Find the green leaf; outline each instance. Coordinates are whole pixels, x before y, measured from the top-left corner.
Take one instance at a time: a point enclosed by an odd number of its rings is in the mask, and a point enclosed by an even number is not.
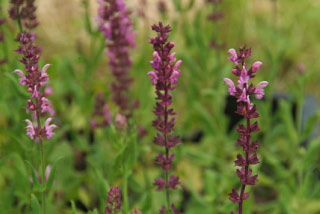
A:
[[[306,140],[312,133],[315,129],[315,127],[319,119],[319,115],[317,114],[309,118],[304,129],[303,133],[301,139],[302,137],[302,141]]]
[[[32,193],[31,198],[31,206],[32,214],[40,214],[40,205],[38,200]]]
[[[28,164],[31,170],[31,174],[33,183],[36,190],[36,191],[40,191],[41,192],[42,190],[41,185],[38,179],[37,173],[33,166],[30,162],[26,160],[25,162]]]
[[[318,161],[317,161],[320,156],[320,139],[316,139],[316,140],[311,141],[308,147],[306,154],[304,155],[303,166],[304,169],[309,169],[313,167],[314,166],[316,166]]]
[[[73,214],[77,214],[77,212],[75,204],[73,200],[71,201],[72,213]]]
[[[130,171],[133,167],[136,162],[137,158],[137,144],[136,146],[137,135],[135,131],[133,132],[131,132],[129,137],[128,138],[128,139],[125,143],[127,144],[126,148],[124,152],[124,164],[126,165],[126,169]],[[131,129],[134,130],[136,129]]]
[[[57,160],[53,165],[51,170],[46,186],[47,184],[47,188],[48,190],[51,189],[52,185],[53,185],[56,172]]]

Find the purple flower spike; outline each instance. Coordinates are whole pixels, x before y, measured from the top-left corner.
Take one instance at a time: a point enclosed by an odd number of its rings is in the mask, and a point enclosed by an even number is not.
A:
[[[43,126],[41,125],[42,117],[47,113],[53,116],[55,113],[49,100],[48,97],[52,92],[49,93],[47,89],[47,84],[49,80],[49,77],[46,70],[49,68],[50,64],[45,65],[41,70],[39,67],[38,62],[40,58],[41,48],[35,45],[36,36],[32,31],[39,23],[36,18],[35,14],[36,8],[34,5],[35,0],[11,0],[11,8],[9,11],[10,17],[15,20],[19,19],[23,25],[21,28],[25,28],[27,30],[19,29],[22,31],[17,36],[16,41],[20,43],[20,45],[16,51],[17,53],[22,55],[20,61],[24,66],[24,71],[17,69],[13,71],[19,76],[19,84],[27,87],[27,91],[30,93],[30,97],[27,101],[26,109],[28,113],[31,112],[35,122],[31,122],[30,120],[25,120],[28,124],[27,129],[27,135],[38,143],[41,139],[49,139],[54,135],[53,130],[58,126],[51,124],[52,118],[48,118]]]
[[[236,170],[236,172],[242,185],[239,194],[236,189],[232,189],[232,191],[229,195],[229,199],[234,203],[237,203],[239,206],[237,211],[232,213],[242,214],[243,206],[243,201],[249,197],[249,193],[245,193],[246,186],[251,185],[255,185],[258,180],[258,175],[252,175],[253,171],[249,167],[251,165],[259,163],[259,161],[256,152],[259,146],[257,141],[252,142],[251,133],[259,131],[258,122],[251,123],[251,119],[259,117],[259,114],[256,112],[257,108],[255,104],[251,103],[250,96],[254,96],[258,99],[262,99],[264,95],[264,89],[269,83],[265,81],[260,82],[256,87],[252,84],[249,84],[250,79],[255,77],[255,73],[259,70],[262,65],[262,62],[255,62],[248,71],[246,67],[245,59],[251,56],[251,50],[244,47],[240,48],[238,54],[235,49],[231,49],[227,52],[232,55],[229,59],[235,64],[235,68],[232,69],[232,73],[239,78],[237,87],[235,86],[233,80],[226,78],[223,79],[229,87],[228,91],[231,96],[237,98],[238,107],[236,113],[246,118],[246,126],[242,124],[238,124],[237,132],[241,135],[237,142],[237,144],[243,148],[244,155],[238,154],[234,165],[241,168]]]
[[[127,9],[123,0],[98,0],[99,5],[98,14],[98,22],[100,31],[103,33],[107,40],[106,43],[107,49],[106,54],[109,58],[109,66],[115,79],[112,85],[111,89],[113,93],[113,100],[119,107],[121,113],[128,117],[130,117],[136,105],[135,106],[136,101],[131,98],[129,94],[133,79],[128,75],[131,69],[132,63],[130,56],[130,49],[135,47],[135,42],[134,40],[135,34],[133,30],[133,24],[129,16],[130,13]]]
[[[154,108],[154,112],[157,118],[153,122],[153,126],[159,131],[154,139],[154,143],[157,145],[165,148],[165,152],[157,155],[156,162],[164,171],[165,175],[165,179],[159,178],[154,181],[154,185],[157,186],[158,191],[165,189],[166,190],[167,204],[167,209],[171,209],[170,206],[171,206],[169,194],[169,189],[176,189],[178,184],[180,183],[178,177],[174,175],[169,176],[175,156],[174,154],[170,154],[171,149],[180,143],[179,137],[173,134],[175,122],[175,117],[174,119],[175,112],[170,106],[172,102],[172,98],[171,91],[175,89],[181,72],[179,69],[182,61],[175,58],[175,53],[170,53],[174,46],[174,42],[168,42],[169,33],[171,30],[169,25],[164,27],[160,21],[158,25],[153,25],[152,30],[158,33],[157,37],[151,38],[150,42],[153,46],[154,50],[153,56],[154,60],[149,62],[154,70],[147,74],[152,77],[150,79],[156,90],[156,98],[157,102]],[[166,208],[164,205],[160,212],[161,213],[165,213]],[[179,213],[174,207],[174,213]]]
[[[121,211],[122,204],[121,201],[121,197],[120,192],[118,187],[112,187],[108,193],[108,195],[106,203],[105,214],[114,214]]]

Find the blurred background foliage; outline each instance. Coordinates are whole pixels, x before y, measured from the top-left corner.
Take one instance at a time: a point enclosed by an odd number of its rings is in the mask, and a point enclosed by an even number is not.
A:
[[[229,213],[236,206],[228,200],[228,193],[239,184],[233,161],[240,149],[235,143],[237,136],[235,125],[242,119],[234,117],[235,101],[228,97],[222,78],[231,76],[231,64],[227,59],[227,50],[244,44],[252,48],[251,62],[258,60],[264,63],[255,81],[266,80],[270,82],[264,100],[256,101],[261,116],[258,120],[262,131],[253,137],[260,140],[261,147],[258,152],[261,162],[253,170],[259,174],[259,184],[250,189],[251,197],[245,203],[245,214],[320,214],[320,143],[318,122],[320,117],[317,102],[320,98],[320,62],[318,58],[320,54],[320,0],[251,0],[247,1],[223,0],[217,7],[203,0],[165,0],[166,10],[159,8],[158,0],[143,0],[127,1],[135,24],[137,48],[131,52],[134,64],[131,73],[135,80],[131,93],[141,103],[131,122],[132,130],[126,135],[112,125],[104,129],[92,130],[89,121],[93,111],[95,97],[100,91],[104,94],[113,114],[119,110],[111,101],[110,84],[113,80],[104,53],[104,38],[96,29],[97,2],[93,0],[37,0],[38,16],[41,23],[37,30],[38,42],[43,48],[40,65],[53,64],[48,71],[54,94],[50,97],[56,111],[55,122],[59,127],[54,138],[45,144],[46,162],[52,166],[51,180],[48,186],[48,214],[103,213],[107,192],[110,186],[122,185],[124,171],[128,177],[128,192],[130,209],[137,208],[148,214],[157,213],[164,200],[164,195],[155,191],[151,184],[160,171],[154,163],[158,148],[151,143],[156,131],[150,126],[153,119],[154,91],[146,73],[151,69],[152,48],[148,41],[154,34],[149,26],[159,20],[172,26],[171,41],[175,41],[177,57],[183,60],[181,78],[174,96],[173,105],[178,113],[176,132],[183,138],[183,144],[176,148],[176,171],[182,183],[178,191],[173,192],[173,201],[180,206],[184,214],[216,214]],[[8,56],[8,63],[0,68],[0,214],[36,213],[41,190],[36,178],[39,167],[39,155],[38,146],[26,136],[24,119],[28,117],[24,108],[28,94],[19,84],[13,70],[22,67],[18,60],[19,56],[14,51],[18,45],[14,40],[18,30],[16,23],[10,20],[0,28],[6,35],[5,43],[1,43],[1,55]],[[137,125],[143,125],[149,133],[143,140],[139,139],[135,130]],[[216,21],[207,20],[213,10],[221,11],[224,15],[223,19]],[[2,15],[7,17],[8,1],[1,0]],[[214,49],[209,45],[212,39],[225,46]],[[125,163],[127,170],[123,169],[121,162]]]

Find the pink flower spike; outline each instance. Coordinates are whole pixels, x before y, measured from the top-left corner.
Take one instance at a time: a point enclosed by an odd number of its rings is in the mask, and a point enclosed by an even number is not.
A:
[[[49,139],[54,135],[53,130],[53,129],[57,128],[57,126],[53,124],[51,126],[50,123],[52,120],[52,118],[48,118],[45,123],[45,125],[43,129],[45,133],[47,139]]]
[[[253,73],[257,72],[260,68],[262,66],[262,62],[258,61],[254,63],[253,64],[251,68]]]
[[[23,71],[18,69],[14,70],[14,73],[18,74],[20,76],[19,83],[20,84],[23,86],[26,85],[26,77]]]
[[[27,119],[24,121],[27,122],[28,125],[26,126],[27,134],[33,141],[36,135],[35,129],[31,121]]]
[[[238,65],[237,59],[238,57],[237,53],[235,49],[230,49],[229,48],[228,53],[231,54],[231,58],[230,56],[228,59],[233,62],[237,65]]]
[[[158,79],[159,79],[155,71],[150,71],[152,72],[148,72],[147,75],[151,76],[150,80],[151,80],[153,85],[156,85]]]
[[[259,83],[256,88],[254,92],[255,94],[256,99],[262,99],[264,95],[264,88],[270,83],[266,81],[263,81]]]
[[[223,79],[224,81],[229,87],[228,91],[231,96],[234,96],[236,91],[235,86],[232,80],[228,78],[225,78]]]

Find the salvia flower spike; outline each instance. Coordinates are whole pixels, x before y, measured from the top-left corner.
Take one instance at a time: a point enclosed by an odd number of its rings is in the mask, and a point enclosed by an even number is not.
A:
[[[36,34],[32,31],[39,23],[36,18],[35,12],[36,8],[34,5],[35,0],[11,0],[11,8],[9,12],[11,18],[18,21],[20,32],[16,39],[20,44],[16,52],[22,55],[20,61],[24,66],[24,71],[17,69],[14,72],[20,77],[19,82],[21,85],[26,86],[29,93],[30,93],[30,97],[27,101],[26,111],[32,113],[33,121],[26,119],[25,122],[27,123],[26,132],[29,137],[40,145],[40,152],[42,183],[43,187],[42,196],[42,213],[46,214],[46,188],[45,179],[46,175],[45,170],[44,151],[43,140],[51,138],[54,134],[53,130],[58,127],[50,122],[52,122],[52,117],[55,113],[47,96],[51,94],[51,88],[47,85],[49,78],[47,71],[50,65],[48,64],[39,69],[38,63],[40,56],[41,48],[35,45]],[[45,122],[42,121],[43,117],[46,118]],[[49,114],[49,117],[45,117],[45,114]]]
[[[107,47],[106,54],[109,58],[109,66],[115,79],[112,85],[111,89],[113,93],[113,100],[119,107],[121,113],[130,116],[131,112],[136,105],[136,101],[131,99],[129,95],[129,91],[133,80],[129,75],[131,69],[132,61],[130,57],[130,49],[135,47],[135,42],[134,40],[135,34],[133,30],[133,23],[130,18],[129,13],[123,0],[98,0],[99,4],[98,18],[99,30],[103,33],[106,38],[106,45]]]
[[[170,196],[169,189],[176,189],[180,179],[175,175],[170,173],[175,155],[170,153],[171,149],[180,143],[179,137],[173,134],[175,122],[175,111],[170,106],[172,102],[172,97],[171,93],[176,87],[180,74],[179,66],[183,61],[175,59],[175,53],[170,53],[174,46],[174,42],[168,42],[169,33],[171,30],[169,25],[165,26],[160,22],[158,23],[160,24],[151,26],[153,31],[157,32],[157,36],[155,38],[151,38],[150,42],[153,46],[154,50],[153,56],[154,60],[150,62],[154,70],[148,73],[149,76],[152,83],[156,89],[157,100],[154,111],[156,118],[153,122],[153,126],[157,129],[158,133],[154,139],[154,143],[164,148],[166,153],[159,153],[156,159],[156,163],[162,167],[165,175],[164,179],[160,178],[155,179],[154,184],[159,192],[164,189],[166,190],[167,207],[163,206],[160,213],[165,213],[167,209],[171,209],[174,213],[178,213],[173,204],[170,203]]]
[[[112,187],[108,193],[108,196],[106,202],[105,214],[114,214],[120,212],[122,207],[120,191],[118,187]]]
[[[30,32],[24,32],[18,34],[17,40],[20,44],[19,48],[15,51],[24,56],[19,60],[24,64],[25,72],[18,69],[13,71],[20,77],[18,82],[22,85],[27,87],[31,97],[27,100],[27,104],[26,108],[27,112],[32,112],[35,123],[31,122],[28,118],[26,121],[27,125],[27,135],[38,143],[40,138],[45,139],[50,139],[54,135],[53,131],[56,127],[56,125],[50,124],[55,113],[50,102],[47,97],[49,94],[42,90],[46,85],[49,79],[47,72],[48,67],[49,68],[50,64],[45,65],[41,70],[38,66],[38,61],[40,57],[40,48],[34,44],[35,37],[34,33]],[[52,117],[47,118],[45,123],[42,129],[40,123],[40,118],[47,113]]]
[[[236,85],[232,80],[228,78],[223,79],[229,87],[228,91],[230,95],[236,98],[238,104],[236,113],[246,118],[246,127],[243,123],[238,125],[237,131],[241,137],[237,140],[237,144],[243,148],[244,156],[241,154],[237,154],[237,160],[235,160],[235,166],[240,167],[235,171],[242,184],[239,193],[236,189],[232,189],[232,192],[228,195],[231,201],[238,204],[237,214],[242,214],[243,206],[243,201],[249,197],[249,192],[245,192],[246,186],[249,185],[255,185],[258,180],[258,175],[253,175],[252,169],[250,169],[250,165],[260,163],[256,153],[256,152],[259,147],[258,141],[252,141],[251,133],[260,131],[257,122],[252,123],[251,119],[258,118],[259,116],[256,105],[252,103],[250,97],[254,95],[256,99],[262,99],[264,95],[264,88],[268,85],[268,81],[262,81],[256,87],[251,83],[249,83],[250,79],[254,78],[256,73],[260,68],[262,64],[261,62],[255,62],[248,70],[244,60],[251,56],[251,49],[246,49],[245,47],[241,47],[238,54],[235,49],[231,49],[227,52],[232,56],[228,59],[233,62],[236,66],[232,69],[232,73],[239,78],[239,79]]]

